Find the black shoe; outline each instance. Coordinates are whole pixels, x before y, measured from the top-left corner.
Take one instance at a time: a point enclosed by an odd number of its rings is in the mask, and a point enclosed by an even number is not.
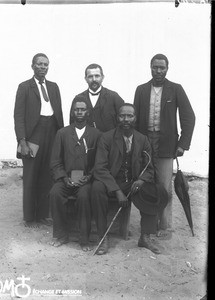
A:
[[[108,239],[106,236],[100,246],[96,252],[97,255],[103,255],[107,253],[108,251]]]
[[[153,243],[150,239],[150,236],[146,234],[144,234],[140,236],[138,243],[138,247],[142,247],[146,248],[150,250],[154,253],[156,254],[160,254],[161,252]]]

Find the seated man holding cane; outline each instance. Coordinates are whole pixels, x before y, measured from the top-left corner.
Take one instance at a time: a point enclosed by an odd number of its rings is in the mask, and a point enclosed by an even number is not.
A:
[[[77,196],[77,209],[78,221],[80,232],[79,242],[84,252],[90,250],[89,245],[89,238],[91,227],[91,215],[90,196],[91,184],[92,168],[94,164],[94,160],[97,142],[100,135],[99,130],[86,124],[89,113],[87,103],[84,97],[80,95],[73,103],[71,113],[74,120],[74,123],[58,131],[54,143],[51,159],[51,168],[55,182],[55,183],[50,192],[50,198],[53,223],[53,238],[52,245],[57,247],[69,242],[69,232],[67,216],[67,208],[68,196],[73,195]]]
[[[94,169],[94,179],[91,192],[92,208],[96,223],[99,238],[102,239],[106,232],[107,226],[108,202],[108,197],[115,196],[119,203],[119,206],[126,207],[128,204],[129,196],[139,210],[141,215],[141,235],[137,246],[147,248],[158,255],[161,251],[156,247],[150,239],[150,234],[156,233],[157,215],[160,208],[166,205],[163,195],[167,192],[161,187],[154,184],[154,170],[151,161],[149,161],[151,150],[148,138],[135,130],[134,127],[136,119],[135,107],[129,103],[125,103],[120,108],[118,112],[118,126],[114,129],[102,134],[98,144]],[[108,252],[108,239],[106,236],[95,254],[102,255]]]

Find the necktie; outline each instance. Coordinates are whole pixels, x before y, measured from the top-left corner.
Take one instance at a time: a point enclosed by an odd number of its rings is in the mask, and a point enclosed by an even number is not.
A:
[[[49,102],[49,98],[45,89],[43,85],[43,81],[39,81],[39,85],[40,84],[43,97],[46,102]]]
[[[94,96],[99,95],[101,91],[97,92],[98,93],[93,93],[89,91],[90,94]]]
[[[128,154],[131,150],[131,143],[129,138],[125,138],[126,147],[126,151]]]

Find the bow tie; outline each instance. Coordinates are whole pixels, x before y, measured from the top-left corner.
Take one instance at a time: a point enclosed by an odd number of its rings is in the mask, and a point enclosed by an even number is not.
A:
[[[90,90],[89,93],[94,96],[95,96],[100,94],[101,90],[100,91],[96,93],[92,93]]]

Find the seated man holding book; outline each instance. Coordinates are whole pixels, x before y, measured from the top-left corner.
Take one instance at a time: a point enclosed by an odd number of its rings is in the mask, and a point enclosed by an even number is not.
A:
[[[94,165],[94,161],[97,142],[100,135],[98,129],[91,127],[86,123],[89,116],[89,110],[84,97],[80,95],[73,103],[71,113],[74,120],[74,123],[59,130],[56,135],[51,158],[51,170],[55,182],[50,192],[50,198],[53,223],[53,240],[51,244],[56,247],[69,242],[68,216],[67,209],[68,196],[75,195],[77,199],[77,210],[79,229],[80,231],[79,242],[84,252],[90,250],[89,243],[89,238],[91,227],[91,207],[90,203],[91,183],[91,179],[92,169]]]

